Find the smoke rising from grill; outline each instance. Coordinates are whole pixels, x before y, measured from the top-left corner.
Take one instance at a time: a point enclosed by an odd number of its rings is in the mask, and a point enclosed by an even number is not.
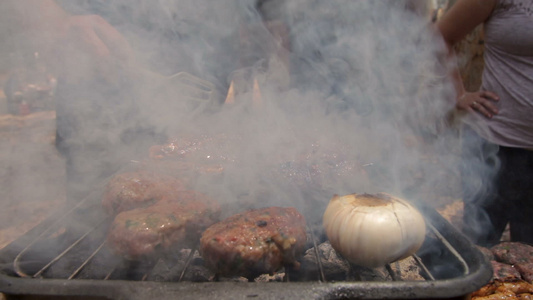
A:
[[[230,142],[212,150],[214,155],[229,158],[223,175],[213,180],[197,182],[197,189],[220,197],[219,201],[231,203],[244,198],[257,207],[269,205],[296,206],[314,223],[318,222],[332,194],[387,192],[430,203],[434,200],[428,197],[437,192],[455,192],[446,190],[457,177],[460,161],[460,140],[456,129],[445,125],[448,114],[453,108],[454,90],[449,78],[443,43],[436,37],[426,16],[417,15],[404,1],[330,1],[306,0],[266,1],[259,7],[252,1],[205,1],[154,1],[60,1],[72,13],[99,13],[129,41],[134,51],[132,59],[124,67],[119,59],[106,66],[95,65],[82,53],[62,52],[53,69],[62,70],[58,90],[58,131],[71,155],[69,159],[77,175],[98,177],[100,181],[131,161],[146,159],[149,146],[163,143],[167,137],[228,135]],[[181,90],[170,87],[161,88],[152,71],[168,76],[180,72],[187,72],[212,83],[216,88],[215,100],[206,108],[193,109]],[[237,91],[234,106],[222,104],[232,80]],[[336,174],[326,174],[321,168],[313,175],[313,166],[324,164]],[[254,105],[254,81],[259,85],[261,102]],[[485,178],[486,169],[472,174],[472,180]]]

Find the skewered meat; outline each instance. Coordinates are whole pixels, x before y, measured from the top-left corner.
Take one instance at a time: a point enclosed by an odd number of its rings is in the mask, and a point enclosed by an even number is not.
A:
[[[297,258],[302,254],[307,240],[305,218],[294,208],[270,207],[262,209],[250,210],[230,217],[223,221],[210,226],[203,234],[200,241],[200,252],[205,261],[206,265],[222,275],[240,275],[248,278],[252,278],[260,274],[267,273],[272,274],[285,265],[298,266]]]
[[[168,175],[150,171],[137,171],[135,172],[128,172],[119,174],[115,176],[106,184],[102,201],[102,205],[109,214],[112,215],[128,210],[139,207],[144,207],[152,204],[158,201],[165,195],[171,195],[186,189],[184,181],[178,179]]]
[[[119,213],[111,225],[107,240],[114,252],[128,259],[133,260],[169,251],[192,247],[197,243],[203,230],[217,221],[220,211],[218,204],[212,199],[200,193],[192,191],[181,191],[171,197],[167,197],[148,207],[135,209]]]

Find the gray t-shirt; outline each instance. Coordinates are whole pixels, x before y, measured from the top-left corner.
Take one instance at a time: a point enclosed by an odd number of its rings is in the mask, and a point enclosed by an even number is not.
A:
[[[499,0],[497,5],[492,15],[485,23],[485,52],[484,56],[485,66],[483,73],[481,90],[492,91],[499,95],[500,101],[496,103],[500,112],[491,119],[481,117],[478,121],[484,124],[486,129],[477,132],[488,140],[502,146],[533,149],[533,0]]]

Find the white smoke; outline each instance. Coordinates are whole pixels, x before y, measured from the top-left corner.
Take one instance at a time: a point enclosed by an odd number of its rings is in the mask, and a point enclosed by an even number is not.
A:
[[[222,180],[209,186],[227,202],[243,196],[272,199],[255,205],[294,205],[318,218],[333,193],[391,192],[431,203],[427,195],[444,190],[457,179],[460,160],[460,139],[455,128],[446,126],[446,118],[453,107],[454,90],[448,76],[449,66],[443,63],[445,48],[426,17],[409,10],[405,1],[329,1],[307,0],[266,1],[259,11],[254,1],[141,0],[135,1],[61,1],[71,13],[99,13],[128,39],[135,51],[136,74],[131,74],[132,69],[119,70],[120,79],[112,84],[94,79],[75,87],[58,88],[69,101],[58,114],[65,113],[59,122],[67,122],[66,139],[76,149],[80,167],[85,168],[144,159],[150,145],[163,142],[161,136],[175,137],[181,134],[229,134],[237,136],[240,142],[222,149],[238,159],[238,164],[227,166]],[[211,83],[216,90],[210,109],[201,114],[191,113],[180,89],[154,89],[153,78],[144,77],[143,69],[166,76],[184,71]],[[272,171],[287,163],[306,157],[307,167],[319,164],[333,156],[351,172],[348,176],[319,176],[319,182],[307,181],[325,188],[319,192],[288,184],[287,179]],[[289,47],[267,26],[278,21],[288,29]],[[239,91],[231,108],[222,104],[232,80]],[[79,63],[59,66],[75,73],[91,73],[76,66],[90,68],[94,66]],[[260,87],[262,106],[252,106],[254,79]]]

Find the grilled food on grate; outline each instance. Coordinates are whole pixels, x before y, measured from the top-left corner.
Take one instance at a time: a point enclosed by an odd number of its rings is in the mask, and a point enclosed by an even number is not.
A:
[[[158,202],[148,207],[130,210],[118,214],[111,225],[108,235],[107,240],[114,252],[128,259],[135,260],[155,255],[167,253],[168,251],[194,247],[197,243],[203,230],[218,220],[220,209],[216,201],[205,195],[192,191],[181,191],[164,198]]]
[[[527,282],[522,280],[503,281],[495,280],[490,283],[486,285],[476,292],[472,293],[472,300],[478,300],[501,299],[503,300],[508,299],[508,300],[515,299],[533,299],[533,284]]]
[[[266,273],[272,274],[286,265],[298,265],[297,259],[302,255],[307,239],[305,218],[294,208],[269,207],[260,209],[247,211],[230,217],[209,227],[203,234],[200,241],[200,252],[207,265],[221,275],[238,275],[249,278]]]
[[[178,191],[184,191],[186,185],[183,181],[173,177],[159,173],[150,171],[135,171],[122,173],[115,176],[106,184],[102,202],[103,207],[111,216],[121,212],[132,209],[151,205],[158,201],[165,195],[170,195],[174,194]]]

